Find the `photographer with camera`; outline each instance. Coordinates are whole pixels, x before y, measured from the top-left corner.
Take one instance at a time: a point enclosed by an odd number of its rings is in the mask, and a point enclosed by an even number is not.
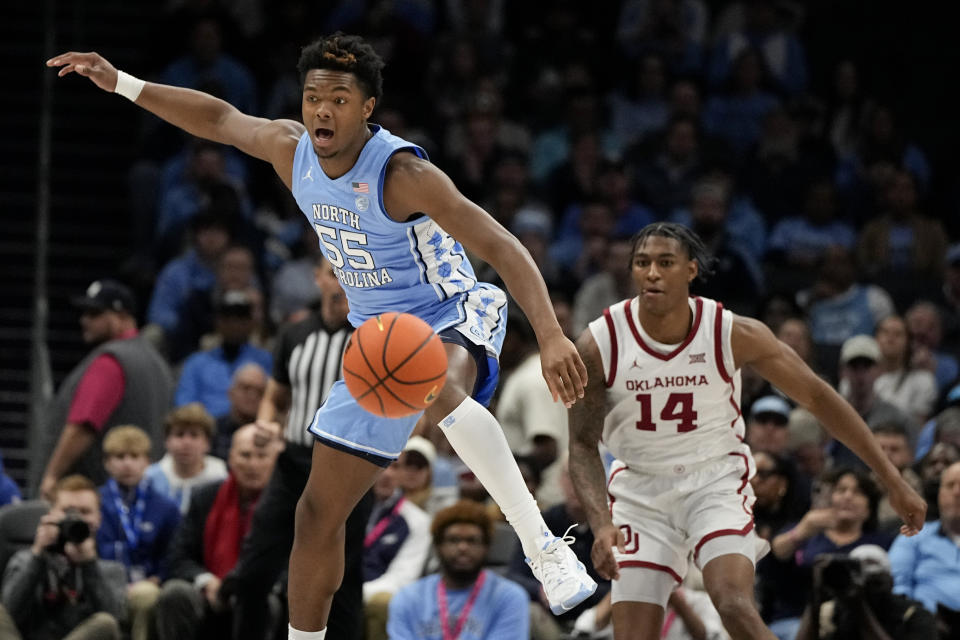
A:
[[[893,593],[893,580],[888,556],[881,546],[867,544],[855,548],[848,554],[825,554],[817,558],[813,568],[813,600],[806,612],[795,640],[928,640],[936,637],[936,624],[933,614],[925,609],[921,603],[905,596]]]
[[[98,558],[95,537],[101,521],[100,499],[94,484],[83,476],[73,475],[60,480],[55,487],[52,508],[41,518],[32,547],[18,551],[10,560],[4,572],[2,584],[2,603],[13,618],[20,633],[31,640],[120,640],[119,621],[123,618],[126,574],[123,564]]]

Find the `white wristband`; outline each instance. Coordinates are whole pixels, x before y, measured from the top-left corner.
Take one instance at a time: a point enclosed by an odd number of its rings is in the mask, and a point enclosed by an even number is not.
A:
[[[131,75],[118,69],[117,83],[114,92],[125,97],[131,101],[136,101],[145,85],[145,81]]]

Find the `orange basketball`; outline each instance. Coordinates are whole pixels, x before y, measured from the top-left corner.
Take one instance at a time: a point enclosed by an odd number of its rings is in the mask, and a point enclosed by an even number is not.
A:
[[[353,334],[346,348],[343,359],[343,376],[348,389],[361,407],[378,416],[390,418],[400,418],[423,410],[434,401],[445,383],[447,364],[445,350],[439,337],[426,322],[411,314],[390,312],[366,320]]]

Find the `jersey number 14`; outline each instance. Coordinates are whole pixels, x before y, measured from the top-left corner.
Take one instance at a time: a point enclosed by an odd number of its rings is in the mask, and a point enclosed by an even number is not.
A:
[[[685,433],[696,429],[697,412],[693,407],[693,393],[671,393],[665,405],[660,412],[659,421],[678,421],[677,428],[677,433]],[[640,404],[640,419],[636,424],[637,429],[645,431],[656,431],[657,423],[652,420],[652,399],[651,394],[637,394],[636,399]]]

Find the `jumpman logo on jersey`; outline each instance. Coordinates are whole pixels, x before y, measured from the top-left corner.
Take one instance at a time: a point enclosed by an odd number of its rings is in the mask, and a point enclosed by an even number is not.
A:
[[[634,360],[631,366],[630,365],[630,370],[634,369],[632,368],[642,369],[642,367],[639,362],[638,358],[634,358]]]
[[[309,167],[307,172],[303,176],[301,180],[305,180],[309,179],[310,181],[314,181],[314,179],[312,175],[312,167]]]

